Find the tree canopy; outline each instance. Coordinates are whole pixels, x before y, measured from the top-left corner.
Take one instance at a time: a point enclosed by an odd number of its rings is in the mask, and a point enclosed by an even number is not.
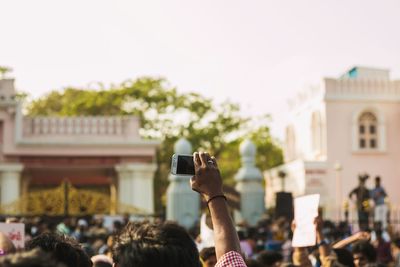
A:
[[[143,138],[150,139],[158,139],[163,142],[158,150],[157,159],[158,167],[155,184],[158,196],[164,194],[166,189],[171,157],[174,143],[181,137],[187,138],[195,150],[205,150],[218,157],[222,175],[228,184],[233,184],[233,177],[240,167],[239,144],[245,138],[249,138],[257,145],[257,165],[262,171],[282,163],[283,159],[282,151],[271,136],[267,123],[257,127],[252,126],[252,120],[241,115],[239,105],[230,102],[226,102],[217,105],[210,99],[195,93],[180,93],[165,80],[148,77],[135,79],[106,87],[102,85],[100,89],[74,88],[69,87],[61,91],[54,90],[38,99],[31,101],[27,106],[28,115],[88,116],[105,115],[136,115],[140,117],[141,123],[140,133]],[[158,210],[162,207],[161,203],[157,203]]]

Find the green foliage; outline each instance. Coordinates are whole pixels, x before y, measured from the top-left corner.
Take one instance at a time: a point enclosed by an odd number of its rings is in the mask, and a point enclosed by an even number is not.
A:
[[[240,167],[239,144],[245,138],[251,138],[258,148],[257,166],[264,170],[282,163],[282,152],[271,137],[269,129],[266,125],[253,129],[249,125],[251,119],[241,116],[239,106],[230,102],[226,102],[219,105],[214,104],[212,100],[195,93],[178,93],[176,89],[169,86],[165,80],[144,77],[133,81],[127,81],[107,89],[103,88],[99,90],[89,89],[66,88],[62,91],[54,91],[30,103],[27,107],[29,115],[87,116],[104,115],[138,115],[141,120],[141,126],[140,133],[143,138],[152,139],[160,139],[162,143],[158,150],[157,157],[158,168],[155,185],[156,195],[163,195],[167,187],[171,156],[173,152],[173,145],[181,137],[185,137],[190,141],[194,149],[208,151],[219,159],[220,169],[228,184],[234,184],[233,177]],[[157,208],[160,209],[162,203],[158,203]]]
[[[0,66],[0,79],[1,79],[5,78],[6,74],[10,72],[12,72],[12,68],[5,66]]]

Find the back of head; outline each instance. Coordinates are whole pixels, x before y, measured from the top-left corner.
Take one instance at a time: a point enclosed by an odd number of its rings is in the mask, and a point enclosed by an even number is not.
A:
[[[253,259],[246,259],[245,262],[247,267],[265,267],[262,264],[257,261]]]
[[[113,259],[115,264],[120,267],[134,266],[137,267],[158,266],[169,267],[200,267],[199,253],[195,244],[185,229],[174,223],[169,222],[161,223],[151,223],[147,222],[132,222],[127,225],[116,238],[113,250]]]
[[[92,262],[79,243],[73,238],[55,233],[44,233],[40,235],[27,242],[26,247],[27,250],[38,248],[42,249],[43,251],[51,253],[57,260],[63,263],[68,267],[92,267]]]
[[[35,249],[27,252],[20,252],[1,257],[0,260],[0,266],[5,267],[65,267],[63,264],[59,263],[49,254],[44,252],[39,249]]]
[[[338,249],[334,249],[334,251],[337,257],[338,262],[343,265],[345,266],[354,267],[353,257],[350,251],[346,249],[342,248]]]
[[[283,257],[281,253],[273,251],[271,251],[265,250],[267,251],[263,251],[258,255],[257,260],[259,262],[264,266],[272,266],[277,263],[283,261]]]
[[[377,257],[375,248],[373,246],[370,242],[363,240],[355,243],[354,244],[352,248],[352,254],[361,254],[365,257],[368,262],[368,263],[372,263],[376,262],[376,257]]]
[[[0,233],[0,255],[4,255],[17,252],[16,251],[16,249],[14,245],[10,239],[9,239],[7,235],[1,232]]]

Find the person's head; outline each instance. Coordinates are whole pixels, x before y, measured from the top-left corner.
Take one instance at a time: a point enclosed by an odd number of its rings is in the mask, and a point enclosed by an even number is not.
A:
[[[5,255],[16,252],[16,249],[14,245],[10,239],[9,239],[7,235],[1,232],[0,233],[0,256]]]
[[[0,266],[5,267],[64,267],[66,266],[58,262],[53,258],[51,254],[46,253],[39,249],[35,249],[30,251],[24,252],[20,252],[8,255],[0,258]]]
[[[346,249],[342,248],[338,249],[334,249],[334,251],[337,257],[337,260],[341,265],[350,267],[354,267],[354,264],[353,257],[350,251]]]
[[[374,247],[367,241],[362,240],[364,241],[359,241],[354,244],[352,250],[354,264],[356,267],[360,267],[365,266],[368,264],[375,263],[376,261],[376,252]]]
[[[263,265],[257,261],[253,259],[246,259],[245,262],[247,267],[263,267]]]
[[[209,247],[207,248],[203,248],[200,252],[200,258],[202,259],[203,263],[203,267],[213,267],[216,265],[217,261],[215,247]]]
[[[171,267],[179,266],[192,267],[200,267],[201,265],[198,251],[194,242],[184,228],[172,222],[156,223],[146,222],[132,222],[127,225],[116,238],[113,248],[113,259],[116,266],[121,267],[133,266],[138,267],[156,266]]]
[[[380,186],[381,182],[381,180],[380,176],[376,176],[375,179],[375,186],[378,187]]]
[[[273,251],[271,251],[265,250],[267,251],[262,251],[257,257],[257,261],[259,262],[265,267],[279,266],[282,262],[283,261],[283,257],[281,253]]]
[[[365,186],[366,181],[369,177],[369,175],[365,173],[364,174],[360,174],[358,178],[359,178],[359,185],[361,186]]]
[[[46,252],[51,253],[55,258],[57,260],[63,263],[68,267],[91,267],[92,263],[90,259],[81,246],[76,240],[70,237],[63,235],[55,233],[44,233],[32,239],[26,243],[26,249],[31,250],[35,248],[39,248]]]

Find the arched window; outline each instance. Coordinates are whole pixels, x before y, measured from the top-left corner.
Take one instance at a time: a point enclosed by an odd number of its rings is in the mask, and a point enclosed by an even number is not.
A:
[[[316,111],[312,113],[311,124],[311,133],[312,138],[311,142],[312,146],[312,151],[318,153],[320,153],[322,150],[322,125],[320,113]]]
[[[371,112],[364,112],[359,116],[358,123],[358,133],[359,149],[377,149],[378,147],[378,124],[377,117]]]

